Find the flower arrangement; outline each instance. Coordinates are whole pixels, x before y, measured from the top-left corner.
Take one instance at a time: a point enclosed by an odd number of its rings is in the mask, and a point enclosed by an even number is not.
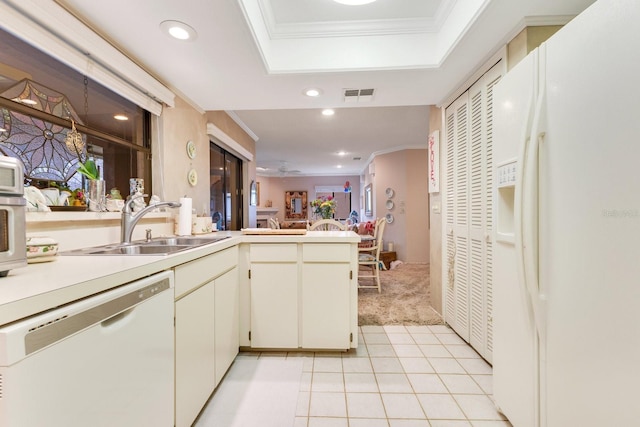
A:
[[[337,204],[334,198],[330,196],[326,197],[322,197],[314,200],[310,203],[313,213],[317,216],[319,216],[323,219],[330,219],[335,212]]]

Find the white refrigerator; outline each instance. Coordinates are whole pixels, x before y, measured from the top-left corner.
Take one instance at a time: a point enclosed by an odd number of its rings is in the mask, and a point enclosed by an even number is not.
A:
[[[494,228],[494,341],[493,358],[495,403],[516,427],[623,427],[640,425],[640,2],[636,0],[598,0],[507,73],[494,90],[495,223]]]

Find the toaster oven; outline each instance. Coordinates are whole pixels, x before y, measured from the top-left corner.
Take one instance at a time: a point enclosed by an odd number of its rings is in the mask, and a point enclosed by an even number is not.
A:
[[[26,201],[24,197],[23,172],[21,163],[15,158],[0,155],[0,277],[6,276],[11,269],[27,265],[26,252],[26,223],[25,219]]]

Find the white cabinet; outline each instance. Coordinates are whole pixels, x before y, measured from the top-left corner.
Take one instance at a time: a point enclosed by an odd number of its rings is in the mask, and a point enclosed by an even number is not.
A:
[[[214,326],[214,282],[212,281],[197,289],[175,303],[175,312],[176,318],[175,333],[176,347],[175,351],[176,375],[175,382],[176,404],[176,426],[190,426],[208,399],[215,386],[214,357],[215,353]]]
[[[443,275],[445,279],[445,319],[459,335],[472,345],[484,358],[491,362],[492,356],[492,309],[493,257],[491,239],[493,216],[492,208],[493,162],[492,142],[493,138],[493,88],[503,75],[503,64],[498,63],[479,79],[473,86],[445,110],[446,147],[444,207],[444,230],[445,259]]]
[[[251,347],[258,348],[298,348],[298,263],[297,244],[282,244],[251,244],[250,249],[251,323]]]
[[[237,266],[238,258],[237,246],[195,260],[175,268],[175,287],[176,291],[175,314],[175,427],[191,426],[193,422],[230,365],[238,351],[238,316],[239,308]]]
[[[234,268],[214,280],[214,322],[215,332],[214,336],[215,342],[215,385],[217,386],[235,358],[239,350],[239,300],[238,269]]]
[[[303,252],[302,275],[301,321],[302,337],[302,347],[310,349],[349,349],[352,336],[350,336],[350,284],[353,277],[349,258],[350,245],[326,244],[305,244],[301,247]]]
[[[358,346],[352,340],[357,330],[357,284],[353,274],[357,269],[357,245],[346,243],[306,243],[252,243],[249,248],[250,290],[250,344],[251,348],[312,349],[347,349]]]

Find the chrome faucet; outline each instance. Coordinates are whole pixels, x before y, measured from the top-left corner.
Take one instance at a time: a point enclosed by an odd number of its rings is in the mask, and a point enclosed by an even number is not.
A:
[[[182,205],[178,202],[162,202],[147,206],[138,212],[134,213],[133,214],[132,205],[135,200],[142,197],[147,197],[147,194],[139,194],[132,196],[128,196],[122,210],[121,223],[121,243],[131,243],[132,234],[135,227],[139,220],[147,213],[154,209],[161,207],[171,207],[176,208]]]

